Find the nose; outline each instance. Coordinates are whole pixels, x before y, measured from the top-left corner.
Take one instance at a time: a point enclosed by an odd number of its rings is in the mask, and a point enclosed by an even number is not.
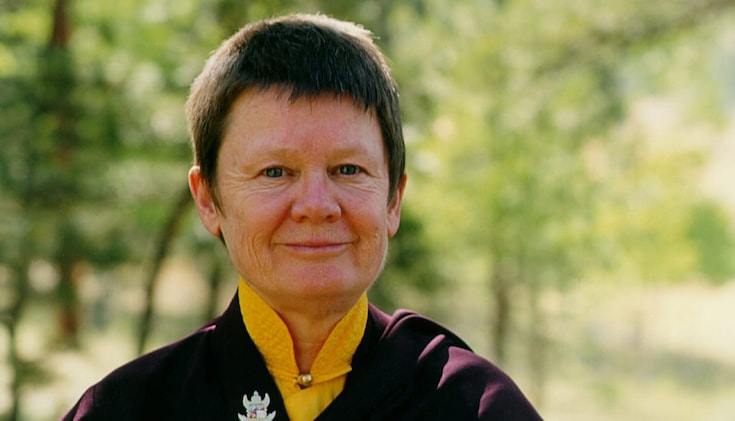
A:
[[[328,174],[324,173],[310,173],[302,175],[297,188],[297,194],[292,206],[291,213],[292,219],[297,222],[332,222],[337,220],[341,215],[341,207],[335,195],[334,188]]]

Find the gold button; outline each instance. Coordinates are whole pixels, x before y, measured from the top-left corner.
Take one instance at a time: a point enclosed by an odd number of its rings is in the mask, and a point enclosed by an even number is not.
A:
[[[313,379],[312,375],[308,373],[304,374],[300,374],[297,378],[297,381],[299,385],[303,387],[308,387],[312,385]]]

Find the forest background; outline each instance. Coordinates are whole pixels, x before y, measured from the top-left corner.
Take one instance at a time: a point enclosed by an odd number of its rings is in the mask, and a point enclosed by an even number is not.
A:
[[[675,0],[652,2],[625,0],[369,0],[357,2],[342,0],[116,0],[0,0],[0,420],[53,420],[70,407],[86,387],[123,362],[191,331],[221,311],[234,292],[236,278],[218,243],[202,230],[189,198],[185,176],[191,161],[183,109],[189,85],[218,43],[247,21],[293,11],[323,13],[361,23],[373,31],[389,58],[400,86],[408,151],[409,182],[401,231],[392,243],[387,269],[370,294],[386,311],[403,306],[422,311],[460,333],[479,352],[503,367],[517,380],[547,420],[734,420],[735,414],[735,9],[734,0]]]

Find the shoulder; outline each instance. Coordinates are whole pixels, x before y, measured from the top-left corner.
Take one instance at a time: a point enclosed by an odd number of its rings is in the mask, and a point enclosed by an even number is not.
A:
[[[507,376],[496,366],[484,358],[474,353],[464,340],[443,325],[431,319],[414,312],[406,310],[399,310],[389,316],[379,311],[375,316],[384,327],[382,331],[380,342],[393,342],[401,349],[413,349],[416,354],[416,363],[418,368],[437,368],[442,370],[444,376],[458,376],[486,378],[492,378],[502,382],[508,380]]]
[[[145,413],[145,418],[156,419],[156,408],[167,407],[162,401],[169,401],[178,397],[184,377],[197,376],[208,371],[203,365],[209,358],[211,337],[216,325],[210,324],[182,339],[143,355],[117,368],[87,390],[72,409],[61,420],[121,420],[142,419]]]
[[[177,372],[177,368],[189,367],[188,372],[192,365],[209,354],[211,338],[216,326],[212,323],[181,339],[145,354],[129,362],[112,372],[99,383],[101,384],[112,383],[118,386],[131,385],[142,386],[146,384],[154,384],[165,381],[171,382],[171,374]]]
[[[452,331],[440,324],[415,312],[400,310],[390,316],[371,308],[371,312],[378,325],[384,326],[380,342],[393,342],[398,350],[411,349],[414,356],[411,387],[415,395],[431,397],[426,404],[431,413],[442,413],[446,411],[446,416],[457,415],[460,408],[473,415],[472,419],[515,420],[537,420],[541,419],[516,384],[505,372],[485,358],[474,353],[464,341]]]

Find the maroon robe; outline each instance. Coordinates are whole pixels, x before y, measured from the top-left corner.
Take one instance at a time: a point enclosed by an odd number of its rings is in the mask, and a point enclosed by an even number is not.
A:
[[[398,311],[391,317],[371,305],[365,334],[353,358],[353,370],[348,375],[343,391],[316,420],[322,421],[433,420],[534,421],[542,419],[509,377],[491,363],[471,352],[462,340],[441,326],[412,312]],[[86,391],[77,403],[61,420],[140,421],[146,420],[207,421],[269,420],[287,421],[288,417],[277,386],[268,372],[263,359],[245,329],[236,296],[222,316],[186,338],[143,356],[117,369]]]

